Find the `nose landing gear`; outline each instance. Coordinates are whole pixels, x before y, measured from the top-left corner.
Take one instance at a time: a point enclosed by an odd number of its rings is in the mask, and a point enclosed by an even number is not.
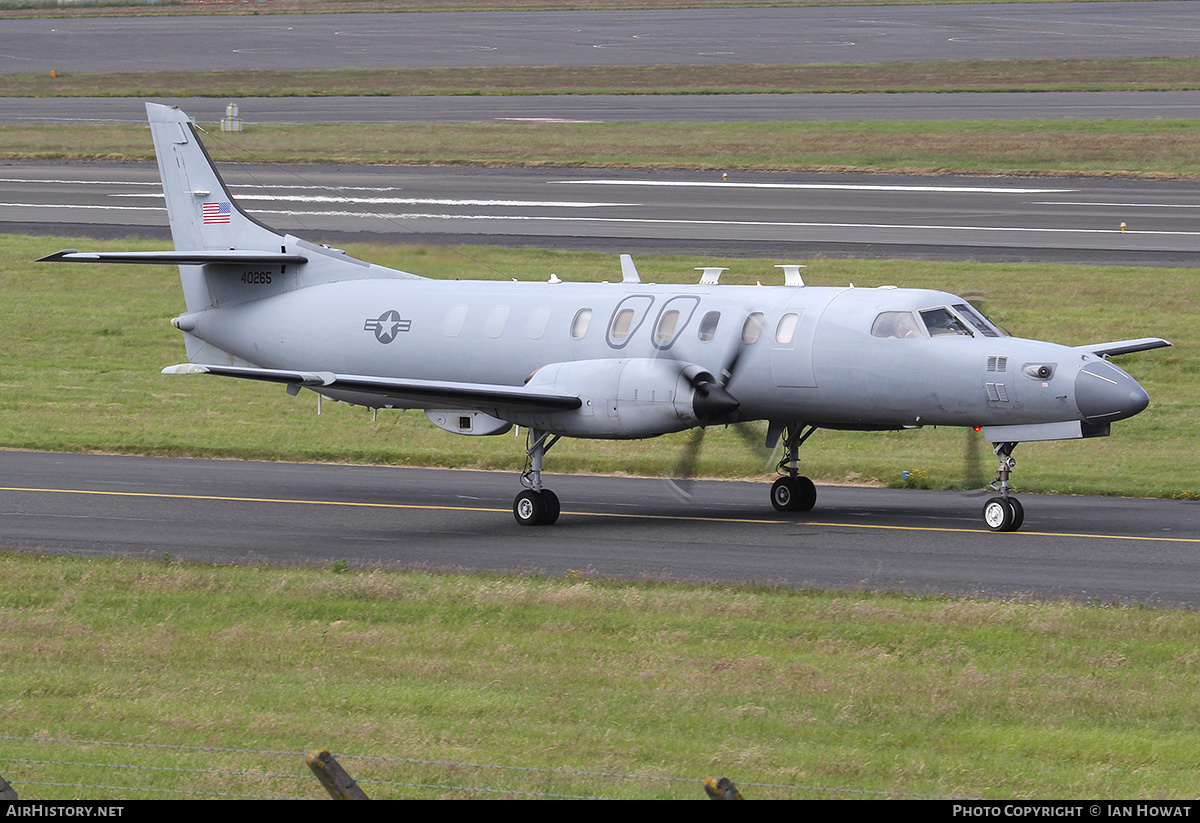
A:
[[[999,496],[989,498],[983,509],[983,520],[989,530],[997,532],[1006,532],[1017,531],[1024,522],[1024,508],[1018,499],[1010,495],[1009,481],[1010,473],[1017,463],[1011,454],[1018,443],[1012,442],[995,443],[993,449],[999,460],[997,475],[990,487],[999,492]]]

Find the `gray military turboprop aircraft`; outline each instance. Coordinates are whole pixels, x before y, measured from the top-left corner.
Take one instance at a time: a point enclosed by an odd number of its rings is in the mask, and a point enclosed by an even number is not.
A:
[[[217,375],[280,383],[294,396],[304,387],[328,397],[373,408],[421,408],[436,426],[461,435],[496,435],[520,425],[528,429],[527,463],[512,511],[521,525],[552,524],[561,512],[558,497],[542,484],[543,457],[561,437],[631,439],[750,420],[768,421],[767,448],[784,447],[770,502],[779,511],[809,511],[815,506],[816,487],[798,471],[799,448],[816,429],[893,430],[931,425],[980,428],[1001,462],[982,516],[991,531],[1016,531],[1025,514],[1009,487],[1013,448],[1020,442],[1106,436],[1111,423],[1140,413],[1150,400],[1140,385],[1107,357],[1171,345],[1158,337],[1073,347],[1008,336],[959,296],[926,289],[805,287],[798,266],[783,266],[786,286],[719,286],[720,269],[709,269],[696,286],[642,284],[631,258],[621,255],[621,283],[438,281],[356,260],[335,249],[276,232],[243,212],[226,187],[188,117],[176,108],[146,103],[175,251],[86,254],[71,249],[42,258],[47,261],[171,264],[179,266],[187,309],[172,322],[183,334],[189,363],[165,368],[164,373]]]

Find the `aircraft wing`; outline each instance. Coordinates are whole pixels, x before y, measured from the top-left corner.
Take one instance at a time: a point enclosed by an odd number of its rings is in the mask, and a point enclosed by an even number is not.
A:
[[[1101,357],[1117,356],[1142,351],[1173,346],[1170,342],[1160,338],[1142,338],[1136,339],[1073,347],[1078,351],[1091,353]]]
[[[151,251],[147,252],[80,252],[74,249],[66,249],[39,259],[38,262],[120,263],[139,264],[193,265],[214,264],[299,264],[307,262],[307,258],[302,255],[266,251],[246,250]]]
[[[527,389],[523,386],[435,381],[315,372],[197,364],[187,363],[164,368],[162,374],[209,374],[288,384],[293,386],[359,393],[378,397],[381,405],[392,404],[420,408],[441,408],[500,409],[531,412],[577,409],[583,404],[578,396]]]

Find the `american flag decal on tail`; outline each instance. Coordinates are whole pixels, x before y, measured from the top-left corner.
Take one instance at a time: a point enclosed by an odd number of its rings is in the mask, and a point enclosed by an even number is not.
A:
[[[228,202],[207,202],[202,204],[202,222],[205,224],[230,223],[231,215],[231,204]]]

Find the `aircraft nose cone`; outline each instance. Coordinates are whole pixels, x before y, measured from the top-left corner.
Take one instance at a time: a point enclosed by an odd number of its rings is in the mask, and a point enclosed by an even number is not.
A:
[[[1130,375],[1107,361],[1097,361],[1085,365],[1077,375],[1075,382],[1075,397],[1077,406],[1084,419],[1094,423],[1104,423],[1131,417],[1141,412],[1149,405],[1149,395]]]

